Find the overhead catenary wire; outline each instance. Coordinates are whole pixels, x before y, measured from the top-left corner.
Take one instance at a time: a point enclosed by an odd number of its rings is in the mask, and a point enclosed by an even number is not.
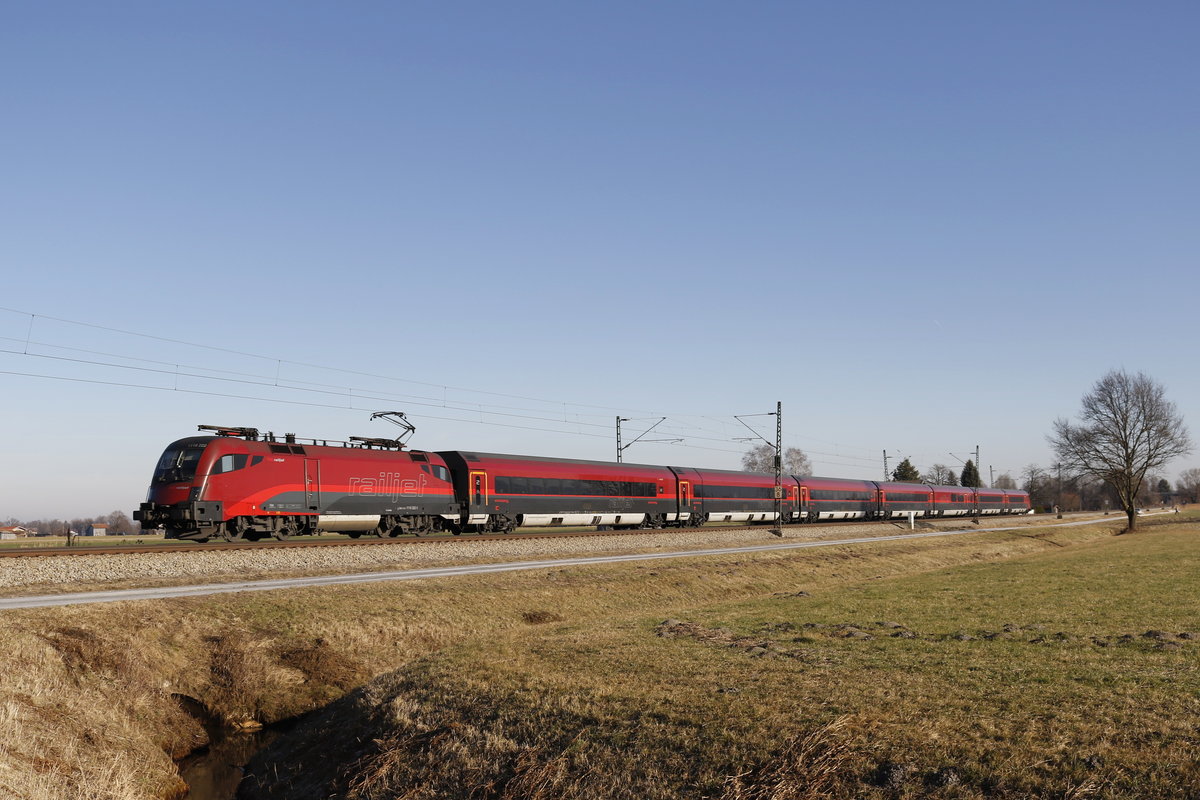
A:
[[[487,390],[453,386],[437,382],[423,381],[364,371],[300,361],[213,345],[133,331],[87,322],[42,314],[0,306],[0,311],[31,317],[30,334],[32,334],[32,319],[42,319],[139,338],[261,360],[269,363],[286,364],[389,381],[493,396],[584,408],[601,409],[608,412],[622,410],[613,407],[575,403]],[[655,413],[648,411],[641,411],[637,413]]]
[[[1,353],[106,369],[130,370],[169,377],[172,385],[168,387],[77,376],[60,376],[21,371],[0,370],[0,374],[145,389],[177,391],[200,395],[344,410],[353,409],[356,401],[418,406],[422,418],[608,439],[612,411],[669,417],[669,422],[660,429],[666,434],[687,440],[682,442],[664,442],[672,446],[735,454],[743,452],[728,447],[736,442],[728,427],[736,420],[709,414],[673,413],[625,409],[452,385],[307,362],[50,315],[41,314],[0,306],[0,311],[30,318],[23,338],[0,336],[0,341],[13,342],[14,348],[0,348]],[[128,354],[34,340],[35,323],[52,322],[144,340],[262,361],[266,368],[263,372],[243,371],[187,363],[188,359],[149,358],[144,354]],[[434,392],[393,393],[386,390],[285,377],[283,366],[341,374],[439,390]],[[257,387],[326,398],[345,397],[345,403],[250,395],[181,387],[180,379]],[[828,464],[858,468],[876,462],[873,457],[805,448],[806,453]],[[543,408],[495,403],[478,403],[450,397],[450,392],[523,401]],[[798,438],[832,445],[839,450],[858,450],[865,453],[867,449],[801,436],[789,436],[789,441]],[[436,415],[431,409],[477,414],[476,419]],[[73,357],[34,351],[40,349],[94,356],[98,358]],[[548,405],[561,409],[561,417],[547,415]]]

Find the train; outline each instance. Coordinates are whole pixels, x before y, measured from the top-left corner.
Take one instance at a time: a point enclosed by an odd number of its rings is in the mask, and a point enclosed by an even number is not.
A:
[[[699,527],[708,523],[781,524],[835,520],[877,520],[1029,513],[1031,500],[1024,491],[785,475],[777,503],[775,474],[462,451],[409,450],[401,440],[354,436],[344,442],[262,434],[254,428],[199,425],[204,434],[180,439],[167,446],[155,466],[146,501],[132,514],[144,529],[164,529],[166,538],[196,541],[278,539],[327,532],[357,537],[421,536],[439,533],[506,533],[519,529],[564,526],[631,528]]]

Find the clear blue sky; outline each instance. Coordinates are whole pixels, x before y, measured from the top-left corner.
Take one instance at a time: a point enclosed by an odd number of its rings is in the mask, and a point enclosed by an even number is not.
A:
[[[626,460],[736,468],[746,431],[732,416],[784,408],[785,444],[808,450],[820,474],[878,478],[884,448],[924,468],[981,447],[984,476],[1053,461],[1044,435],[1109,368],[1141,369],[1160,381],[1200,436],[1195,310],[1200,294],[1200,104],[1197,100],[1199,5],[1189,2],[350,3],[10,3],[0,13],[0,260],[0,425],[0,518],[92,515],[137,507],[161,447],[206,422],[323,437],[390,434],[370,411],[404,409],[419,427],[412,445],[611,459],[614,416],[626,416],[626,442],[655,419],[682,444],[636,443]],[[772,417],[746,420],[773,439]],[[1200,464],[1200,453],[1168,472]]]

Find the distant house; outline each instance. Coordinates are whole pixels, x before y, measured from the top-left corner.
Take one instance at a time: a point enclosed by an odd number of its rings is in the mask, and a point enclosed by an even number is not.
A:
[[[104,523],[95,523],[90,525],[84,535],[87,536],[108,536],[108,525]]]
[[[6,526],[0,528],[0,539],[13,539],[26,537],[30,535],[30,530],[20,526]]]

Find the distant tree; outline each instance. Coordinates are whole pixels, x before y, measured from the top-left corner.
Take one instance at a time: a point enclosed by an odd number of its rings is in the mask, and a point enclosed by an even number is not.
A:
[[[943,485],[948,486],[957,485],[958,477],[953,469],[945,464],[935,463],[930,468],[922,477],[921,480],[932,485]]]
[[[1022,486],[1023,490],[1028,492],[1033,493],[1035,489],[1045,477],[1045,472],[1039,465],[1031,463],[1025,466],[1022,472],[1023,481]]]
[[[908,458],[904,458],[894,470],[892,476],[894,481],[912,483],[921,481],[921,474]]]
[[[1049,476],[1039,465],[1030,463],[1024,467],[1021,474],[1023,481],[1020,487],[1030,494],[1031,504],[1033,508],[1049,509],[1055,502],[1055,488]]]
[[[1129,532],[1136,529],[1138,494],[1148,473],[1191,451],[1192,443],[1186,427],[1174,404],[1167,400],[1162,386],[1142,372],[1132,376],[1123,370],[1115,370],[1102,377],[1083,398],[1079,425],[1062,418],[1056,420],[1047,439],[1063,465],[1103,481],[1113,488],[1127,517]]]
[[[133,522],[126,513],[118,510],[108,514],[106,520],[109,526],[109,533],[115,535],[127,535],[135,533],[135,526]]]
[[[960,479],[960,485],[966,487],[979,488],[981,484],[980,474],[976,466],[972,460],[968,460],[963,468]]]
[[[1002,473],[1001,475],[997,476],[992,487],[995,488],[1009,490],[1017,490],[1017,484],[1010,474],[1006,473]]]
[[[1190,468],[1180,473],[1177,483],[1177,490],[1186,497],[1188,502],[1200,502],[1200,468]]]
[[[1085,510],[1089,507],[1099,507],[1103,496],[1103,486],[1097,483],[1094,478],[1085,474],[1080,474],[1064,480],[1061,496],[1055,496],[1063,509]]]
[[[763,443],[753,447],[742,456],[743,471],[752,472],[775,473],[775,448],[768,444]],[[792,447],[784,449],[783,470],[784,475],[811,476],[812,472],[811,462],[805,453],[799,448]]]

